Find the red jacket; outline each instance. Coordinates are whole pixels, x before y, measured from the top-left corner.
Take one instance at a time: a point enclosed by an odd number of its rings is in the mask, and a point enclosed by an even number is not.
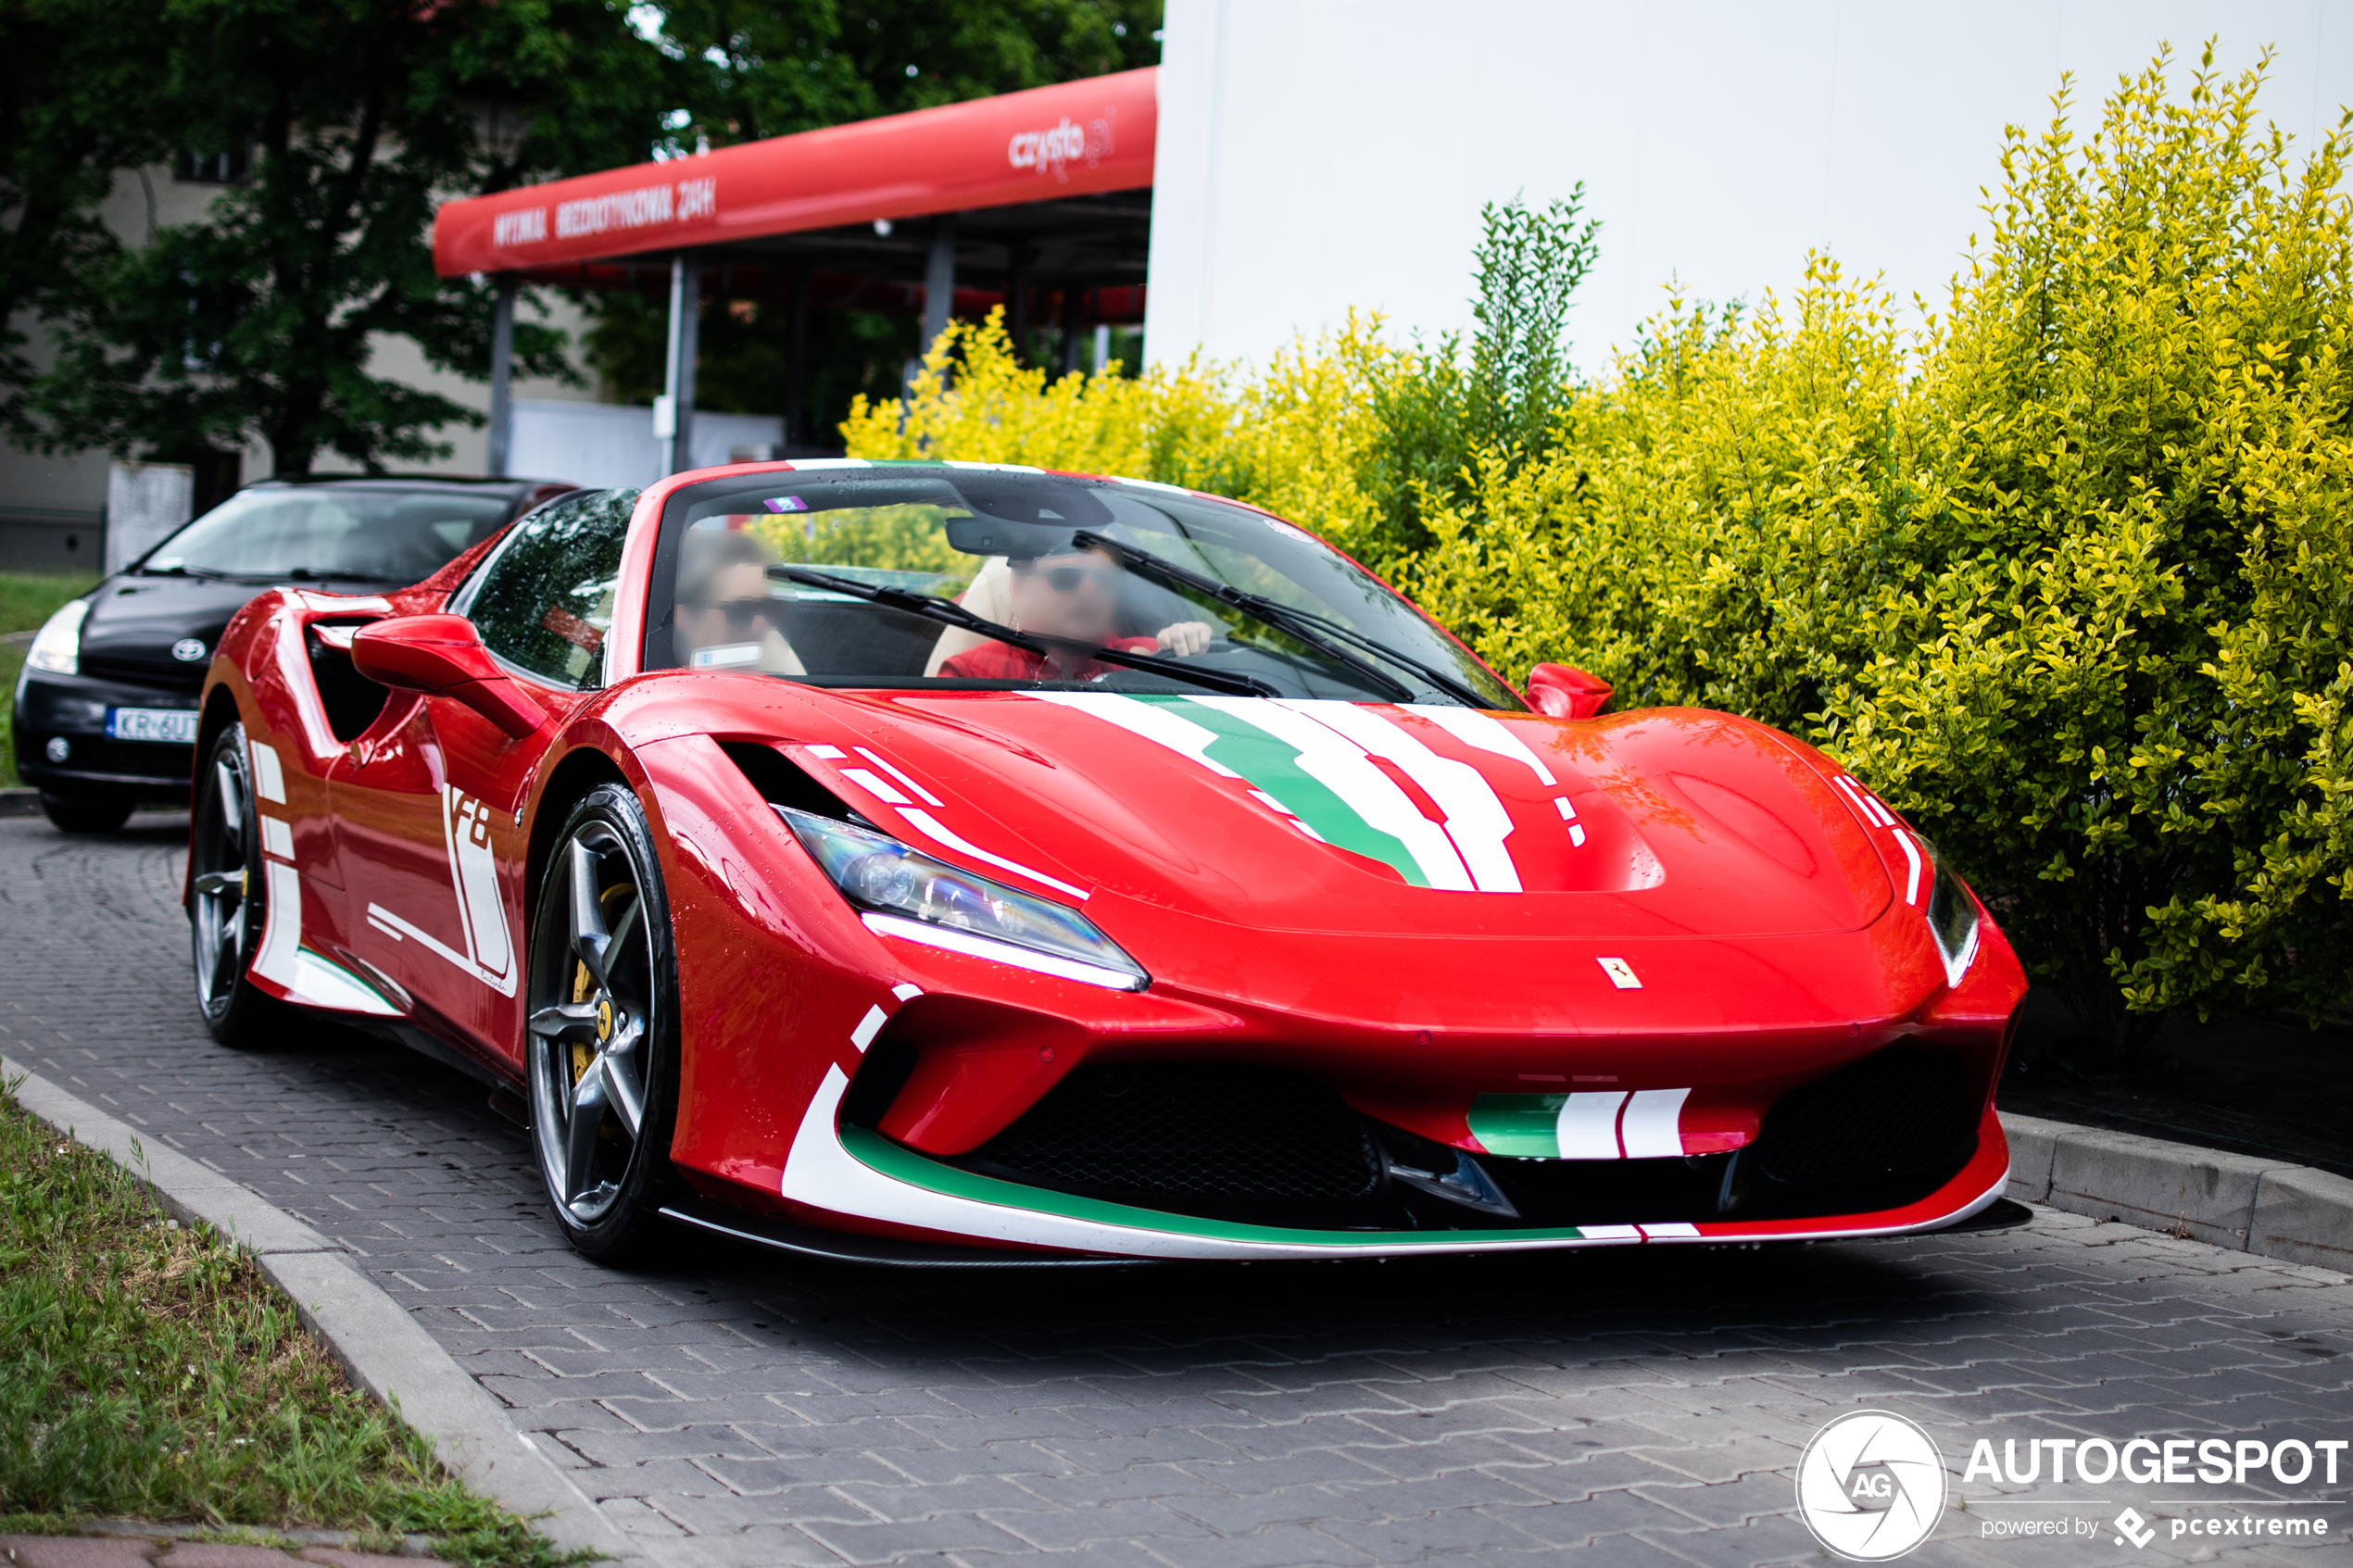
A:
[[[1100,679],[1116,668],[1090,659],[1067,676],[1048,677],[1044,657],[994,640],[944,660],[937,673],[942,677],[1029,681],[1055,678],[1084,682]],[[1158,648],[1155,637],[1106,639],[1106,646],[1126,652],[1149,653]]]

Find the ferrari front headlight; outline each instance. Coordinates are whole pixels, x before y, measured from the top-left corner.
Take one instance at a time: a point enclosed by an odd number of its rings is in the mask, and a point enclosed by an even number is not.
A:
[[[1076,910],[949,865],[873,830],[777,805],[774,808],[868,925],[879,933],[1109,988],[1137,991],[1150,983],[1142,968]]]
[[[57,610],[43,625],[29,648],[25,661],[28,668],[60,674],[77,674],[82,627],[90,607],[87,599],[74,599]]]

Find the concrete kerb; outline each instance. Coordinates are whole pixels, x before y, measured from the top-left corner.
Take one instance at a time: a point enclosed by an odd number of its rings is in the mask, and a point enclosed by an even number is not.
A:
[[[2353,1273],[2353,1181],[2303,1166],[2004,1112],[2002,1121],[2013,1152],[2009,1197],[2098,1219],[2108,1219],[2284,1261]]]
[[[208,1223],[252,1251],[264,1273],[294,1300],[304,1325],[320,1337],[354,1382],[428,1436],[441,1463],[567,1550],[585,1548],[617,1562],[660,1568],[669,1555],[623,1533],[509,1420],[503,1409],[413,1319],[352,1262],[344,1248],[233,1180],[168,1148],[142,1141],[130,1127],[1,1055],[0,1082],[19,1080],[15,1098],[26,1110],[143,1178],[170,1213],[187,1223]]]

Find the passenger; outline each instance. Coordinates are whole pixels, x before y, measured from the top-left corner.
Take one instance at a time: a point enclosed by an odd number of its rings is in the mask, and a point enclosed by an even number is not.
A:
[[[1163,627],[1155,637],[1113,637],[1124,570],[1106,551],[1088,549],[1012,561],[1011,625],[1016,630],[1131,652],[1189,657],[1204,652],[1212,639],[1212,627],[1196,620]],[[1118,669],[1074,650],[1040,655],[993,641],[941,662],[939,676],[974,679],[1094,681]]]
[[[774,550],[754,533],[697,527],[688,531],[681,547],[674,596],[673,638],[678,661],[688,668],[755,670],[771,675],[803,675],[805,668],[779,629],[787,600],[778,596],[764,569],[777,559]]]

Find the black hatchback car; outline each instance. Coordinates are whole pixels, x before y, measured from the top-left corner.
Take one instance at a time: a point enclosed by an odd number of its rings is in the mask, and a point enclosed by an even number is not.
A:
[[[14,696],[14,747],[19,776],[37,788],[51,822],[65,831],[99,832],[118,827],[142,800],[183,804],[189,799],[199,694],[213,647],[234,612],[263,588],[297,583],[330,592],[364,593],[413,584],[540,503],[576,487],[556,481],[370,477],[268,480],[248,485],[56,614],[35,637]]]

